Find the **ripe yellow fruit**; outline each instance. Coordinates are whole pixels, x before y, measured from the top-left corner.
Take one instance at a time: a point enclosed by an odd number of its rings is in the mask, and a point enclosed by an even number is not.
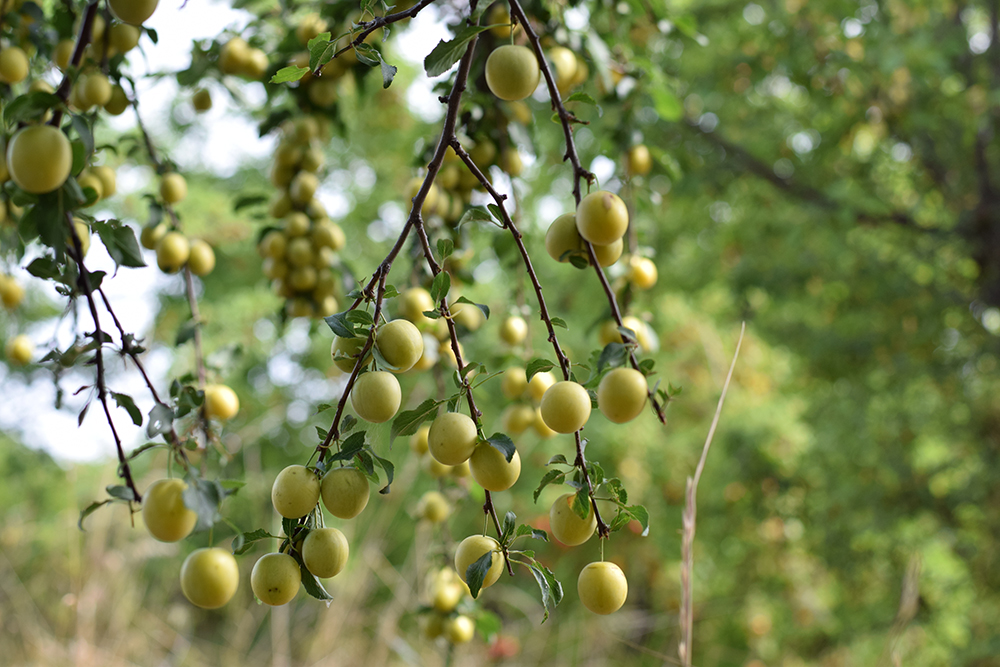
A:
[[[109,166],[103,165],[90,167],[90,172],[99,179],[102,186],[102,198],[107,198],[113,196],[117,192],[116,174],[115,170]]]
[[[272,486],[271,497],[274,508],[283,517],[291,519],[297,519],[307,515],[315,508],[319,500],[321,483],[320,478],[313,472],[304,466],[298,465],[292,465],[283,469],[276,477]]]
[[[455,572],[449,568],[443,568],[435,577],[431,590],[432,605],[436,611],[446,615],[452,612],[459,603],[466,592],[467,588]]]
[[[180,232],[172,231],[163,236],[156,246],[157,263],[160,269],[166,273],[175,273],[180,270],[188,260],[190,253],[190,245],[187,239]]]
[[[351,392],[351,405],[360,418],[371,423],[382,423],[391,419],[397,412],[401,404],[401,391],[398,380],[390,373],[383,371],[372,371],[361,375],[357,378]]]
[[[296,595],[301,585],[301,571],[299,565],[292,556],[282,553],[270,553],[261,557],[255,564],[251,573],[251,587],[255,595],[262,602],[271,606],[279,606],[290,602]]]
[[[472,304],[455,302],[450,305],[449,309],[455,323],[464,326],[468,331],[473,332],[478,330],[486,320],[485,315],[478,306]]]
[[[638,289],[647,290],[655,285],[658,277],[658,273],[656,265],[651,259],[647,258],[634,256],[630,259],[628,268],[627,277],[628,281]]]
[[[79,94],[79,99],[83,105],[87,108],[94,106],[103,106],[111,100],[112,92],[112,86],[107,76],[99,71],[86,76],[81,83],[77,84],[81,86]]]
[[[77,182],[82,191],[88,188],[93,189],[96,194],[93,204],[103,198],[103,184],[97,176],[85,168],[77,177]]]
[[[0,274],[0,300],[6,308],[13,309],[20,305],[23,300],[25,293],[24,288],[17,282],[15,278]]]
[[[193,531],[198,519],[197,513],[188,508],[184,503],[183,492],[188,486],[182,479],[162,479],[155,482],[147,489],[142,502],[142,516],[147,529],[154,538],[163,542],[176,542],[185,538]]]
[[[447,412],[437,416],[432,423],[428,436],[428,445],[431,456],[441,463],[454,466],[467,461],[472,455],[478,442],[478,435],[475,423],[470,417],[460,413]]]
[[[500,166],[505,172],[514,177],[520,176],[523,171],[523,161],[517,149],[512,147],[507,147],[501,155],[500,162]]]
[[[531,407],[522,403],[508,406],[502,414],[501,418],[504,432],[513,435],[519,435],[533,425],[535,421],[535,410]]]
[[[474,535],[464,539],[457,548],[455,558],[456,571],[464,582],[468,583],[466,576],[468,568],[487,553],[492,552],[491,564],[483,581],[482,588],[484,589],[492,585],[499,579],[504,567],[504,560],[498,541],[491,537],[480,535]]]
[[[192,97],[192,105],[196,112],[202,113],[211,109],[212,105],[212,99],[211,94],[207,89],[201,89],[196,90]]]
[[[181,568],[180,581],[182,592],[191,603],[204,609],[214,609],[223,606],[234,596],[239,584],[239,569],[233,554],[219,548],[203,548],[194,551],[186,558]]]
[[[116,116],[122,114],[129,105],[129,101],[123,89],[120,85],[115,84],[112,88],[112,92],[110,100],[104,106],[105,111],[112,115]]]
[[[142,34],[140,29],[135,26],[123,23],[118,23],[111,26],[109,30],[109,41],[112,48],[123,54],[136,47]]]
[[[631,176],[649,174],[652,168],[652,158],[648,147],[643,144],[638,144],[631,147],[626,154],[625,163],[626,173]]]
[[[337,529],[332,527],[311,530],[303,542],[302,551],[303,560],[309,572],[318,577],[325,578],[333,577],[340,573],[346,565],[349,557],[349,543],[343,533]]]
[[[565,93],[573,84],[575,80],[578,66],[577,58],[573,51],[563,46],[556,46],[549,49],[547,55],[553,66],[557,87],[561,93]]]
[[[423,354],[423,339],[419,331],[413,323],[406,319],[397,319],[380,326],[376,338],[376,344],[381,355],[391,366],[395,366],[394,374],[409,371],[417,362]]]
[[[582,238],[593,244],[600,245],[608,245],[622,238],[627,229],[629,220],[628,211],[626,205],[616,194],[606,191],[599,191],[590,194],[583,198],[576,211],[576,222],[578,230]]]
[[[581,602],[592,612],[603,615],[611,614],[621,608],[626,600],[628,589],[627,579],[622,571],[616,564],[609,562],[593,562],[584,567],[578,578],[578,592]]]
[[[158,0],[109,0],[109,5],[114,16],[123,22],[134,25],[140,25],[146,21],[154,12],[158,4]],[[95,40],[100,39],[96,35]]]
[[[575,432],[583,427],[589,419],[591,408],[591,401],[586,389],[576,382],[568,381],[562,381],[556,383],[545,392],[540,405],[541,416],[547,426],[558,433],[566,434]]]
[[[432,523],[440,523],[446,520],[450,514],[452,508],[444,495],[437,491],[429,491],[422,496],[417,506],[419,515]]]
[[[321,495],[324,505],[331,514],[342,519],[351,519],[361,513],[367,505],[370,495],[369,483],[365,474],[356,468],[343,467],[330,470],[324,477],[321,486]]]
[[[301,205],[306,204],[312,200],[319,186],[319,180],[316,174],[306,171],[301,171],[291,179],[289,190],[289,194],[293,203]]]
[[[433,321],[422,313],[436,310],[436,306],[427,290],[421,287],[413,287],[402,292],[398,298],[397,305],[399,316],[408,320],[420,328],[426,328],[433,325]]]
[[[536,56],[528,46],[503,45],[494,50],[488,58],[485,67],[485,73],[487,84],[492,93],[501,99],[509,101],[521,100],[530,96],[538,85],[541,75]]]
[[[9,340],[5,350],[8,361],[15,365],[24,366],[30,362],[34,353],[34,345],[29,337],[24,334],[20,334]]]
[[[568,262],[570,257],[575,254],[585,255],[582,244],[582,240],[576,225],[576,214],[568,213],[560,216],[553,221],[546,232],[545,247],[548,254],[557,261]]]
[[[29,60],[27,54],[20,48],[16,46],[6,46],[0,52],[0,81],[11,85],[19,83],[27,77],[29,70]]]
[[[220,384],[206,385],[204,392],[204,403],[203,408],[206,418],[214,418],[222,421],[226,421],[236,416],[239,410],[239,400],[237,395],[230,387]]]
[[[451,644],[459,644],[469,642],[474,636],[475,628],[475,624],[473,620],[467,616],[463,615],[458,615],[445,621],[443,626],[442,633]]]
[[[453,466],[443,464],[439,462],[431,456],[425,456],[421,462],[421,466],[425,472],[435,479],[439,479],[449,475],[453,471]]]
[[[504,371],[501,379],[501,390],[504,396],[511,400],[517,400],[523,396],[528,387],[525,368],[516,366],[508,368]]]
[[[512,32],[518,32],[522,29],[519,23],[516,27],[511,26],[511,17],[508,9],[504,3],[498,3],[491,6],[484,24],[497,26],[490,29],[490,31],[493,35],[502,40],[506,40],[510,38]]]
[[[182,175],[175,172],[170,172],[162,176],[160,187],[160,194],[162,199],[168,204],[174,204],[183,200],[187,194],[187,186],[186,181]]]
[[[644,322],[638,318],[633,316],[627,316],[622,319],[623,326],[633,332],[635,340],[639,347],[640,351],[650,351],[653,347],[655,340],[651,339],[650,327]],[[612,343],[622,343],[623,339],[614,320],[608,320],[602,326],[599,332],[599,341],[602,346]]]
[[[343,229],[336,223],[327,221],[315,224],[310,235],[315,246],[329,248],[335,252],[343,249],[346,244],[346,238]]]
[[[512,487],[519,477],[521,466],[519,453],[515,450],[512,460],[508,463],[503,453],[485,441],[478,444],[468,462],[472,476],[481,487],[492,492],[498,492],[506,490]]]
[[[593,245],[594,252],[598,262],[601,267],[607,267],[613,265],[622,255],[624,248],[624,238],[619,238],[618,240],[608,245]]]
[[[357,361],[357,357],[363,348],[366,342],[364,337],[347,338],[335,337],[331,347],[331,354],[333,358],[335,366],[344,373],[348,373],[352,372]],[[366,356],[363,366],[366,366],[370,359],[370,354]]]
[[[140,244],[147,249],[154,250],[157,246],[159,242],[168,232],[168,226],[164,223],[159,223],[153,226],[147,226],[142,229],[140,236]]]
[[[58,189],[68,178],[72,164],[72,151],[70,143],[65,134],[55,127],[48,125],[27,126],[18,131],[9,142],[7,149],[7,165],[11,179],[25,191],[35,194],[42,194]]]
[[[418,455],[422,455],[428,453],[428,442],[429,426],[423,425],[410,437],[409,444],[411,450]]]
[[[597,525],[596,518],[592,505],[588,504],[588,514],[586,518],[580,518],[572,508],[576,494],[570,493],[559,497],[550,508],[550,529],[554,538],[568,546],[577,546],[586,542],[595,533]]]
[[[536,402],[540,402],[548,389],[556,383],[556,378],[550,371],[542,371],[534,374],[528,383],[527,390],[531,398]]]
[[[72,39],[64,39],[59,41],[53,51],[53,61],[60,70],[66,70],[69,65],[76,42]]]
[[[645,377],[638,371],[631,368],[616,368],[602,378],[597,391],[599,409],[611,421],[617,423],[624,423],[630,421],[640,414],[645,406],[648,388]]]
[[[522,317],[516,316],[512,316],[505,319],[501,325],[500,332],[500,336],[503,341],[510,345],[516,345],[521,343],[527,338],[528,332],[528,327],[527,323]]]
[[[534,421],[533,425],[539,437],[543,439],[547,439],[557,435],[556,431],[552,430],[544,421],[542,417],[540,408],[536,408],[534,412]]]
[[[216,260],[214,251],[208,243],[200,239],[195,239],[190,242],[188,265],[193,274],[199,276],[205,276],[212,272],[215,266]]]

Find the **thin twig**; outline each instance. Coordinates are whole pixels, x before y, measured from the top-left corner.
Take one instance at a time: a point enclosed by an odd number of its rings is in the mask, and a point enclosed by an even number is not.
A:
[[[98,2],[94,1],[86,7],[81,22],[76,44],[70,59],[70,63],[55,93],[63,102],[68,102],[72,85],[72,79],[70,73],[78,67],[82,61],[85,50],[91,39],[92,29],[98,6]],[[63,108],[56,108],[48,125],[59,128],[63,117]]]
[[[692,667],[693,608],[693,543],[695,535],[697,510],[696,503],[697,487],[704,469],[709,451],[718,423],[739,354],[746,326],[744,321],[741,327],[741,331],[734,354],[701,455],[693,477],[687,479],[685,508],[683,514],[682,555],[681,576],[682,598],[679,618],[682,638],[678,648],[679,656],[685,667]]]
[[[358,24],[361,29],[356,38],[351,41],[348,45],[338,50],[332,57],[335,58],[347,51],[358,46],[374,31],[392,23],[402,20],[415,17],[421,10],[437,0],[421,0],[416,4],[407,10],[375,18],[369,21]],[[319,69],[315,73],[318,77],[321,73]]]

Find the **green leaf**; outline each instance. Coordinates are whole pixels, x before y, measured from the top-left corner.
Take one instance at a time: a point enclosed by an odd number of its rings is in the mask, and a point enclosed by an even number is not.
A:
[[[491,567],[495,551],[489,551],[484,554],[467,568],[465,578],[470,590],[470,594],[474,599],[477,598],[486,575]]]
[[[342,442],[340,451],[327,457],[327,461],[349,461],[363,449],[365,443],[366,431],[359,431],[352,434]]]
[[[670,122],[675,122],[680,120],[683,116],[683,105],[677,96],[664,85],[655,85],[649,87],[649,92],[652,99],[654,108],[659,116],[664,120]]]
[[[611,478],[605,482],[605,487],[617,503],[623,504],[627,504],[628,499],[628,495],[626,490],[620,479],[616,478]]]
[[[293,65],[279,69],[272,77],[269,83],[277,84],[297,81],[301,79],[305,74],[309,73],[310,69],[306,67],[300,67]]]
[[[490,212],[495,219],[499,226],[503,227],[505,223],[503,212],[499,206],[495,204],[488,204],[487,207]]]
[[[190,320],[181,325],[181,326],[178,330],[175,340],[175,346],[179,346],[194,338],[194,335],[198,325],[195,321]]]
[[[443,238],[438,240],[437,245],[438,252],[442,261],[451,255],[454,249],[454,243],[451,239]]]
[[[78,136],[84,147],[87,156],[93,155],[94,150],[94,138],[92,130],[85,117],[74,113],[71,117],[71,125]]]
[[[557,469],[553,469],[546,472],[539,485],[534,492],[533,496],[536,503],[541,492],[545,487],[552,483],[559,482],[561,483],[566,474],[565,472]]]
[[[130,487],[122,485],[110,485],[106,487],[106,492],[115,499],[127,501],[136,501],[135,494]]]
[[[54,109],[63,106],[62,100],[54,94],[41,91],[37,91],[16,97],[6,105],[3,111],[3,120],[5,125],[12,126],[24,122],[28,122],[41,117],[50,109]]]
[[[85,531],[83,523],[86,518],[100,508],[112,502],[112,500],[97,501],[92,502],[90,505],[81,511],[78,521],[78,526],[81,531]]]
[[[335,405],[325,403],[321,403],[317,406],[315,414],[319,414],[335,407]]]
[[[307,594],[319,600],[326,601],[330,601],[334,599],[325,589],[319,580],[310,572],[301,559],[301,555],[297,552],[292,553],[299,565],[301,574],[301,583],[303,588]]]
[[[378,493],[385,495],[389,493],[391,484],[394,477],[394,466],[390,461],[373,454],[376,464],[382,468],[386,475],[387,479],[386,485]]]
[[[606,366],[618,367],[625,363],[628,356],[629,347],[621,343],[616,343],[612,342],[607,344],[602,351],[598,361],[598,372],[601,372]]]
[[[386,63],[384,59],[380,57],[380,67],[383,80],[383,88],[386,89],[390,86],[398,70],[396,66]]]
[[[631,516],[625,512],[619,511],[608,525],[610,532],[616,532],[628,525],[631,520]]]
[[[308,41],[307,45],[310,55],[310,60],[309,67],[312,71],[316,71],[331,60],[336,48],[335,43],[331,43],[331,33],[328,31],[320,33]]]
[[[463,303],[473,305],[479,308],[483,313],[486,319],[489,319],[490,315],[490,309],[487,305],[474,302],[463,296],[460,296],[455,303]]]
[[[563,454],[556,454],[550,458],[546,465],[561,464],[570,465],[569,461],[566,458]]]
[[[579,488],[575,495],[572,506],[573,511],[582,519],[586,519],[589,514],[592,510],[589,495],[586,487]]]
[[[476,205],[467,208],[456,226],[460,227],[469,222],[493,222],[491,215],[489,213],[485,207]]]
[[[429,420],[433,419],[437,413],[437,409],[441,402],[433,399],[427,399],[414,409],[400,413],[393,421],[390,433],[390,443],[397,437],[411,435],[417,432],[420,425]]]
[[[544,612],[543,623],[549,616],[550,608],[556,607],[561,601],[563,597],[563,592],[561,584],[549,569],[535,562],[528,565],[529,569],[532,573],[539,585]]]
[[[370,67],[378,66],[382,61],[381,54],[374,47],[369,44],[363,42],[354,47],[355,54],[359,62]]]
[[[484,610],[476,617],[476,630],[489,642],[499,633],[502,627],[502,621],[498,615],[488,610]]]
[[[90,226],[97,232],[111,257],[115,261],[116,265],[137,268],[146,266],[141,249],[132,228],[116,220],[96,221]]]
[[[451,41],[440,41],[425,59],[424,66],[426,74],[432,78],[445,73],[456,63],[460,60],[466,49],[466,45],[481,32],[488,30],[490,26],[471,26],[461,29]]]
[[[111,391],[111,394],[119,408],[125,409],[129,414],[133,422],[137,426],[142,426],[142,415],[140,411],[136,406],[132,397],[126,394],[119,393]]]
[[[526,369],[526,377],[529,382],[536,373],[548,371],[556,366],[554,363],[544,358],[536,358],[528,363]]]
[[[198,529],[208,529],[222,518],[219,513],[219,506],[222,500],[227,494],[217,480],[206,480],[194,478],[188,480],[188,486],[182,493],[184,505],[198,515]]]
[[[431,286],[430,293],[431,297],[435,304],[440,302],[449,293],[451,285],[451,279],[449,274],[442,270],[434,279]]]
[[[576,92],[564,101],[564,103],[576,102],[580,102],[594,106],[596,109],[599,117],[603,117],[603,109],[591,96],[583,92]]]
[[[505,515],[502,527],[501,536],[500,540],[502,544],[508,544],[511,536],[514,532],[516,527],[516,514],[512,511],[507,511]]]
[[[515,445],[510,437],[502,433],[495,433],[485,441],[503,454],[507,462],[510,463],[516,451]]]
[[[267,203],[269,198],[268,195],[262,194],[254,194],[239,197],[234,201],[233,208],[233,212],[238,212],[245,208],[247,208]]]
[[[649,530],[649,517],[647,509],[641,505],[626,506],[625,509],[635,520],[639,521],[643,528],[641,535],[644,536],[648,536]]]
[[[39,257],[31,262],[26,269],[30,274],[43,279],[57,279],[62,277],[62,266],[48,257]]]
[[[254,542],[272,537],[265,529],[258,529],[250,532],[245,532],[234,537],[231,547],[233,555],[240,555],[250,550]]]
[[[161,434],[170,432],[172,428],[172,422],[174,418],[174,414],[170,407],[162,403],[158,403],[149,411],[146,433],[148,438],[153,438]]]
[[[554,327],[560,327],[566,329],[568,329],[567,323],[563,319],[556,317],[552,317],[551,322]]]
[[[336,313],[323,319],[335,334],[342,338],[353,338],[357,337],[353,325],[348,321],[347,316],[351,311]]]

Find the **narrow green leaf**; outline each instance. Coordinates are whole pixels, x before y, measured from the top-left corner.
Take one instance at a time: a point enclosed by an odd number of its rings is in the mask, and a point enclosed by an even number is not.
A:
[[[482,556],[469,566],[466,571],[466,581],[469,587],[471,596],[477,598],[486,575],[491,567],[494,551],[489,551]]]
[[[527,364],[526,371],[526,377],[529,382],[536,373],[548,371],[556,366],[554,363],[544,358],[537,358],[532,360]]]
[[[439,303],[442,299],[446,297],[450,290],[451,284],[451,280],[450,276],[446,271],[441,271],[433,280],[430,291],[431,297],[435,304]]]
[[[581,519],[586,519],[589,514],[592,510],[589,495],[586,488],[580,488],[575,495],[573,502],[572,509]]]
[[[100,508],[112,502],[111,500],[104,500],[102,501],[94,501],[87,507],[81,511],[78,521],[78,526],[81,531],[85,531],[83,523],[86,518]]]
[[[635,519],[639,521],[643,528],[641,535],[644,536],[648,536],[649,530],[649,517],[647,509],[641,505],[634,505],[625,507],[625,510]]]
[[[539,495],[546,486],[557,481],[561,482],[566,473],[557,469],[553,469],[546,472],[539,485],[534,492],[534,502],[537,502]]]
[[[127,501],[135,501],[136,499],[135,495],[131,488],[123,485],[110,485],[106,487],[106,492],[111,496],[116,499]]]
[[[400,413],[393,421],[390,433],[390,443],[397,437],[415,434],[420,425],[426,421],[433,419],[437,413],[437,409],[441,402],[433,399],[427,399],[414,409]]]
[[[137,426],[142,426],[142,415],[140,411],[136,406],[132,397],[126,394],[119,393],[111,391],[111,394],[118,406],[126,410],[130,416],[133,422]]]
[[[439,42],[425,59],[424,66],[426,74],[432,78],[445,73],[456,63],[460,60],[466,49],[467,44],[480,33],[489,29],[489,26],[470,26],[460,30],[452,40]]]
[[[311,70],[306,67],[300,67],[293,65],[279,69],[272,77],[269,83],[277,84],[298,81]]]
[[[348,312],[340,312],[324,318],[324,320],[335,334],[342,338],[356,338],[356,333],[354,327],[347,319]]]
[[[511,438],[504,434],[498,432],[489,437],[486,441],[492,446],[503,454],[507,462],[510,463],[516,451],[515,446]]]
[[[567,323],[563,319],[556,317],[552,317],[551,320],[553,327],[560,327],[566,329],[568,329]]]
[[[374,455],[375,462],[382,468],[386,475],[387,479],[386,485],[379,491],[380,494],[385,495],[389,493],[394,476],[394,466],[390,461],[384,458]]]
[[[474,302],[463,296],[460,296],[455,303],[463,303],[473,305],[479,308],[483,313],[486,319],[488,320],[490,316],[490,309],[487,305]]]
[[[172,428],[172,422],[174,418],[174,414],[170,407],[162,403],[158,403],[149,411],[146,433],[148,438],[153,438],[161,434],[169,432]]]
[[[454,243],[451,239],[443,238],[438,240],[437,245],[438,252],[442,261],[452,254],[454,249]]]
[[[235,537],[232,542],[232,553],[235,555],[240,555],[250,550],[254,542],[272,537],[265,529],[257,529],[250,532],[245,532]]]

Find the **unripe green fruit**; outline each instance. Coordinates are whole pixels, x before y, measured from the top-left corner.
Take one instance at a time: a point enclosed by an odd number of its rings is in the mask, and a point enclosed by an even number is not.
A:
[[[349,543],[343,533],[337,529],[332,527],[312,530],[303,541],[302,550],[303,560],[309,572],[318,577],[325,578],[334,577],[342,571],[347,563],[349,555]]]
[[[263,556],[255,563],[251,575],[251,586],[255,595],[262,602],[271,606],[280,606],[289,602],[296,596],[301,584],[301,573],[299,565],[292,556],[282,553],[270,553]]]
[[[204,609],[214,609],[223,606],[234,596],[239,584],[239,569],[233,554],[220,548],[203,548],[194,551],[185,560],[180,571],[180,583],[183,594],[193,604]]]
[[[521,464],[519,453],[515,450],[512,460],[508,463],[503,453],[487,442],[479,442],[469,460],[472,477],[487,491],[498,492],[506,490],[513,486],[520,474]]]
[[[371,423],[382,423],[391,419],[397,412],[401,404],[401,391],[398,380],[390,373],[382,371],[374,371],[363,374],[357,378],[351,391],[351,405],[360,418]]]
[[[147,249],[154,250],[159,242],[168,232],[168,226],[162,222],[153,226],[147,226],[142,229],[140,236],[140,242],[143,247]]]
[[[342,519],[351,519],[361,513],[368,503],[370,492],[368,479],[361,471],[355,468],[336,468],[331,470],[324,476],[321,487],[321,494],[324,505],[331,514]]]
[[[109,41],[112,48],[123,54],[128,52],[136,47],[141,36],[141,31],[138,27],[131,25],[122,23],[112,25],[109,30]]]
[[[161,479],[151,485],[144,495],[142,503],[142,516],[147,529],[154,538],[163,542],[176,542],[185,538],[193,531],[198,519],[197,513],[188,508],[184,503],[183,494],[188,485],[182,479]]]
[[[7,147],[7,166],[11,179],[27,193],[42,194],[58,189],[68,178],[72,164],[72,151],[70,143],[65,134],[55,127],[48,125],[37,125],[26,127],[16,132]]]
[[[111,98],[104,106],[105,111],[112,115],[117,116],[123,113],[129,105],[129,101],[123,89],[120,85],[115,84],[112,88]]]
[[[547,426],[558,433],[566,434],[575,432],[583,427],[589,418],[591,410],[591,401],[588,393],[580,384],[570,381],[562,381],[555,384],[546,391],[541,401],[540,408],[542,418]]]
[[[603,615],[611,614],[621,608],[627,598],[628,587],[627,580],[624,574],[616,564],[609,562],[593,562],[584,567],[578,578],[578,592],[581,602],[592,612]]]
[[[482,588],[484,589],[492,585],[499,579],[504,567],[504,560],[498,541],[491,537],[480,535],[474,535],[464,539],[459,545],[456,551],[455,560],[456,570],[463,581],[467,583],[466,574],[469,567],[488,552],[492,552],[491,565],[484,578]]]
[[[29,70],[29,60],[26,54],[21,48],[14,46],[8,46],[0,50],[0,81],[11,85],[19,83],[27,77]]]
[[[568,263],[570,255],[577,253],[584,253],[582,242],[576,223],[576,214],[568,213],[557,217],[551,224],[546,232],[545,243],[546,252],[555,260]]]
[[[100,72],[96,72],[92,74],[87,75],[82,83],[82,87],[80,92],[81,100],[87,107],[94,106],[102,106],[106,104],[110,101],[112,93],[112,86],[107,76]]]
[[[446,412],[436,417],[431,426],[428,437],[428,443],[429,451],[433,458],[441,463],[454,466],[467,461],[472,455],[478,441],[478,434],[475,424],[471,418],[461,413]]]
[[[321,482],[317,475],[302,465],[292,465],[283,469],[276,477],[272,486],[271,498],[274,508],[282,517],[290,519],[297,519],[307,515],[314,509],[319,501]]]
[[[525,99],[533,93],[539,82],[541,74],[537,59],[533,51],[526,46],[504,45],[494,50],[488,58],[485,67],[485,73],[487,84],[493,94],[501,99],[509,101]]]
[[[616,368],[602,378],[597,391],[599,409],[611,421],[617,423],[624,423],[632,420],[642,412],[647,398],[648,386],[645,378],[640,372],[630,368]]]
[[[624,248],[624,238],[621,238],[616,241],[608,245],[593,245],[594,253],[597,259],[598,263],[601,267],[607,267],[613,265],[622,255]]]
[[[576,211],[576,224],[581,237],[591,243],[598,245],[609,245],[622,238],[627,229],[629,220],[627,207],[620,197],[611,192],[599,191],[590,194],[583,198]]]
[[[378,349],[385,361],[397,368],[392,372],[401,373],[410,370],[417,362],[423,354],[423,340],[421,334],[414,324],[405,319],[397,319],[380,326],[376,339]]]
[[[187,262],[190,255],[190,244],[184,235],[175,231],[166,233],[156,246],[157,263],[160,269],[166,273],[176,273]]]
[[[573,505],[576,494],[570,493],[559,497],[550,508],[550,529],[554,538],[565,545],[570,546],[577,546],[587,541],[595,533],[597,525],[596,518],[592,505],[588,502],[588,514],[586,518],[581,518],[573,509]]]
[[[209,110],[212,106],[212,100],[211,93],[205,89],[198,89],[192,97],[192,106],[194,107],[195,111],[201,113]]]

